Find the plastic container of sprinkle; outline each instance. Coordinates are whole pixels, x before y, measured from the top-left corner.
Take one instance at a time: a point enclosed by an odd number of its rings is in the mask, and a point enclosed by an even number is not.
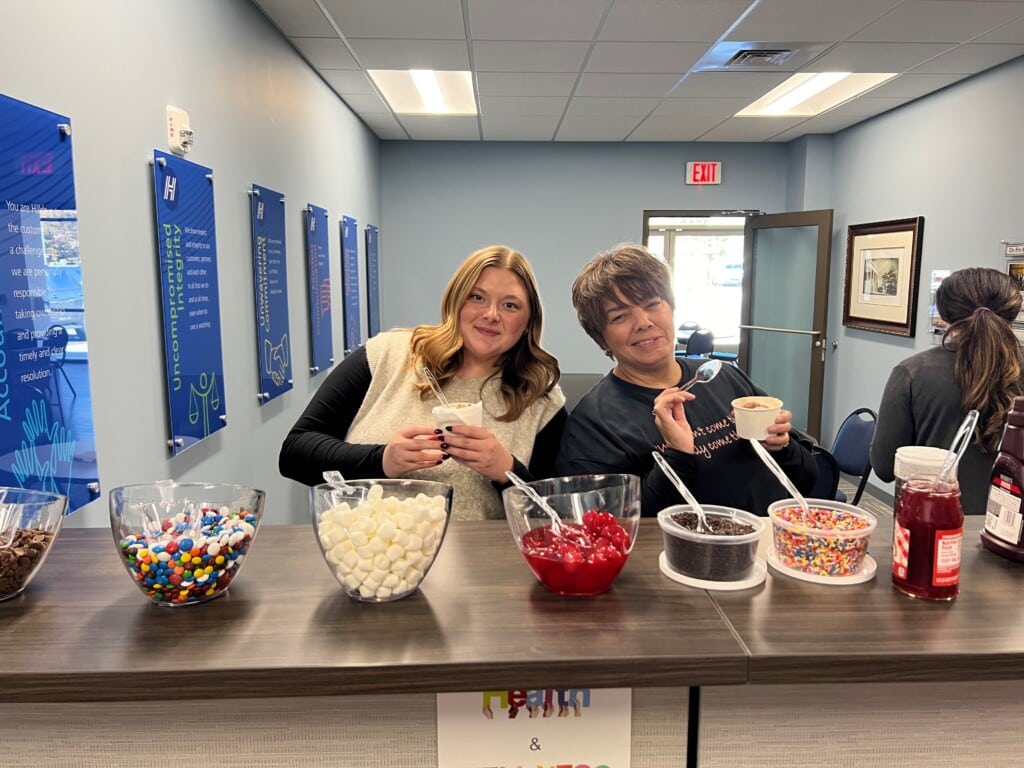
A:
[[[809,499],[810,510],[806,516],[795,499],[783,499],[768,506],[768,514],[772,524],[772,537],[774,552],[780,564],[786,568],[816,577],[833,578],[851,577],[860,573],[865,562],[870,537],[877,525],[877,519],[871,514],[857,507],[839,502],[816,499]]]

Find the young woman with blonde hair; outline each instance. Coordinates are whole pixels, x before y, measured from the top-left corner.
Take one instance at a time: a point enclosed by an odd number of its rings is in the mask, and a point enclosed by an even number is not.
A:
[[[882,481],[893,481],[895,450],[908,444],[948,448],[965,414],[972,409],[980,411],[976,439],[959,462],[958,473],[962,504],[965,514],[985,514],[989,477],[1006,417],[1015,396],[1024,394],[1024,362],[1019,341],[1011,325],[1021,311],[1021,294],[1015,281],[1008,275],[991,268],[967,268],[955,272],[943,280],[936,294],[936,306],[942,320],[948,324],[941,344],[905,359],[893,369],[884,390],[871,452],[872,468]]]
[[[557,360],[540,346],[543,315],[537,283],[524,255],[506,246],[489,246],[470,255],[452,277],[443,293],[440,324],[382,332],[343,360],[328,376],[284,441],[278,461],[281,474],[309,485],[321,483],[324,470],[339,470],[347,478],[415,477],[451,483],[454,487],[453,514],[456,519],[502,518],[503,511],[498,491],[508,483],[504,473],[510,469],[526,479],[550,476],[566,416]],[[483,426],[455,425],[443,431],[435,428],[432,407],[438,404],[421,370],[430,369],[450,402],[483,402]]]

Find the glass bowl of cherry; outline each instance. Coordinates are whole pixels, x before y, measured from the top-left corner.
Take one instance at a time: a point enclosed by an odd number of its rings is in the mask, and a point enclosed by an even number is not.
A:
[[[609,590],[624,566],[633,548],[639,528],[641,489],[639,476],[623,474],[592,474],[547,479],[526,483],[540,499],[533,498],[525,489],[512,486],[504,490],[502,495],[507,520],[513,536],[531,571],[548,590],[563,596],[591,597]]]

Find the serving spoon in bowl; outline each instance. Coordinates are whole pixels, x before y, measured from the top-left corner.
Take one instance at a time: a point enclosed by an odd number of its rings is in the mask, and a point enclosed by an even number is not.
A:
[[[697,533],[713,534],[713,531],[708,522],[703,509],[693,494],[683,482],[668,462],[664,458],[659,451],[652,451],[652,455],[657,465],[684,498],[697,516]]]

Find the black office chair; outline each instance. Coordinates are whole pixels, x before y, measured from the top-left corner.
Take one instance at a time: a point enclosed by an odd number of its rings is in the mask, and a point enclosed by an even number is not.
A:
[[[692,321],[683,321],[678,327],[676,331],[676,343],[677,347],[685,348],[693,332],[699,328],[699,323]]]
[[[832,446],[831,452],[839,466],[841,472],[859,478],[857,488],[851,503],[857,505],[864,491],[871,470],[870,457],[870,447],[875,429],[877,417],[876,413],[868,408],[858,408],[848,415],[840,427]],[[837,490],[835,496],[836,500],[846,502],[847,498],[843,491]]]
[[[808,494],[809,498],[826,499],[837,499],[838,486],[840,471],[839,465],[833,455],[821,445],[814,445],[811,449],[811,453],[817,463],[818,471],[818,477],[814,486]]]
[[[47,355],[50,371],[50,377],[55,396],[55,402],[51,401],[56,408],[60,420],[63,420],[63,412],[58,374],[62,376],[72,393],[73,399],[77,397],[77,393],[67,373],[64,369],[66,358],[69,335],[65,327],[61,325],[51,325],[48,330],[42,342],[43,348],[47,350]]]
[[[710,329],[704,328],[700,328],[692,333],[686,345],[686,357],[707,357],[714,351],[714,334]]]

